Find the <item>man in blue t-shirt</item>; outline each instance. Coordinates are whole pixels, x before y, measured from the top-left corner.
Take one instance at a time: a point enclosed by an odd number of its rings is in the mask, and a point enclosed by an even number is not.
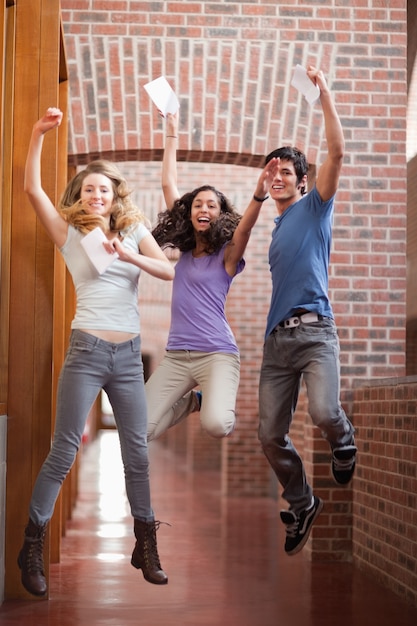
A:
[[[282,497],[289,503],[289,510],[281,511],[281,519],[286,526],[285,552],[290,556],[299,552],[307,541],[312,525],[323,508],[323,501],[314,495],[307,481],[302,461],[289,436],[289,431],[298,396],[302,377],[306,385],[309,411],[313,422],[320,430],[329,443],[332,451],[332,473],[338,484],[347,484],[353,475],[357,449],[354,444],[354,430],[340,403],[340,368],[338,335],[328,294],[328,272],[331,243],[334,197],[337,190],[344,152],[344,140],[342,127],[323,73],[310,65],[307,71],[309,78],[319,87],[328,151],[326,159],[319,170],[315,186],[306,194],[308,164],[305,155],[296,148],[285,147],[275,150],[266,157],[267,162],[274,157],[280,158],[279,170],[270,187],[270,195],[275,202],[278,214],[276,218],[269,253],[269,259],[272,281],[272,294],[267,323],[259,391],[259,406],[260,414],[259,437],[263,450],[283,489]]]

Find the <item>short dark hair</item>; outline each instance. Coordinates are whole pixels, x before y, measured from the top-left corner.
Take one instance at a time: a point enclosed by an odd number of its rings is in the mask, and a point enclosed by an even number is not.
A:
[[[285,146],[274,150],[267,155],[265,159],[265,165],[273,158],[279,158],[284,161],[289,161],[293,163],[295,172],[297,177],[297,181],[299,184],[308,173],[308,164],[306,156],[303,152],[296,148],[291,146]]]

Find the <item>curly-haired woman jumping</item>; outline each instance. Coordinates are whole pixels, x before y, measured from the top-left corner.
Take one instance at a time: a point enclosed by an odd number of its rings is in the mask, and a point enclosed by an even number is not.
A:
[[[152,234],[162,247],[179,248],[181,255],[175,269],[171,310],[171,323],[165,357],[145,384],[148,406],[148,439],[152,440],[183,419],[191,412],[200,410],[201,425],[211,436],[219,438],[229,435],[235,427],[235,405],[239,382],[240,364],[239,350],[225,314],[226,298],[233,278],[244,269],[243,254],[277,168],[277,161],[273,160],[266,165],[257,182],[255,193],[243,215],[239,214],[223,194],[210,185],[204,185],[180,197],[177,187],[176,146],[178,123],[178,114],[167,114],[167,131],[162,170],[162,187],[167,208],[160,216]],[[196,386],[200,388],[199,392],[193,391]]]

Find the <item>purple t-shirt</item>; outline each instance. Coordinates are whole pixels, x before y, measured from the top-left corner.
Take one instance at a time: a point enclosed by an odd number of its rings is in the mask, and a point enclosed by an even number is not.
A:
[[[225,271],[224,260],[225,244],[218,253],[196,258],[192,257],[192,252],[187,252],[182,254],[176,266],[171,307],[171,323],[167,346],[167,350],[186,350],[208,352],[221,352],[239,354],[238,348],[233,334],[225,315],[225,302],[233,278]],[[245,262],[242,258],[238,263],[236,275],[244,269]]]

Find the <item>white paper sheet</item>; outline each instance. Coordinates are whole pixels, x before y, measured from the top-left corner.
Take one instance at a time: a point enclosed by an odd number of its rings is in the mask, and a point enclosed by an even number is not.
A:
[[[314,84],[308,76],[305,68],[300,65],[296,65],[291,83],[291,85],[298,89],[306,99],[310,105],[314,105],[319,99],[320,95],[320,91],[318,86]]]
[[[88,233],[81,241],[81,243],[91,261],[101,275],[119,256],[116,252],[108,253],[104,247],[103,242],[107,241],[106,237],[101,228],[97,227]]]
[[[168,113],[175,114],[179,108],[179,102],[177,97],[173,90],[164,76],[162,76],[144,85],[144,87],[150,97],[158,109],[165,117]]]

